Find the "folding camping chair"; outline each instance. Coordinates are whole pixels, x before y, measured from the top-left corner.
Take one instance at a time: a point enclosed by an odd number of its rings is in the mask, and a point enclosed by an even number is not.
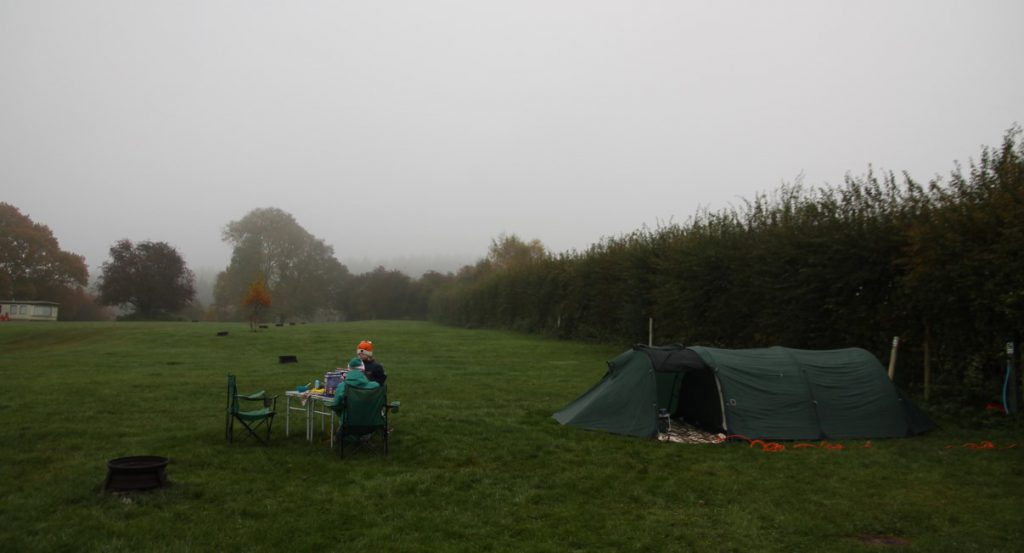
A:
[[[247,394],[238,394],[235,376],[228,374],[226,421],[226,439],[230,444],[233,440],[235,419],[247,430],[246,438],[251,436],[266,446],[269,442],[272,423],[276,410],[276,396],[268,397],[263,391]],[[240,401],[252,402],[257,401],[262,402],[262,408],[253,410],[241,410]],[[262,438],[256,431],[262,425],[266,427],[266,439]]]
[[[344,392],[344,400],[332,408],[338,413],[340,425],[336,433],[340,456],[344,456],[344,446],[376,446],[373,442],[375,437],[383,441],[384,455],[388,454],[390,430],[388,424],[388,412],[393,408],[388,404],[386,385],[371,389],[364,389],[346,386]]]

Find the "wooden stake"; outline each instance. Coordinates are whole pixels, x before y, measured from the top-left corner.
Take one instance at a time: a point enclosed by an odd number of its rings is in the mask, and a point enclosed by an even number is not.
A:
[[[650,318],[649,319],[649,346],[653,346],[653,317],[652,317]]]
[[[930,324],[926,323],[925,328],[924,355],[924,398],[927,403],[930,395],[931,366],[930,363]]]
[[[897,353],[899,341],[899,336],[894,336],[892,344],[888,369],[888,375],[891,381],[894,379],[894,375],[896,363]]]

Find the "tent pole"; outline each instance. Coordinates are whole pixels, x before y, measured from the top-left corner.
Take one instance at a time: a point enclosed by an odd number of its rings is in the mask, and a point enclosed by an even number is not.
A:
[[[1014,342],[1010,341],[1006,343],[1006,375],[1004,381],[1002,402],[1005,414],[1009,415],[1016,414],[1017,410],[1016,386],[1014,355],[1015,346]]]
[[[899,336],[894,336],[893,338],[888,369],[888,375],[891,381],[894,379],[894,375],[896,363],[899,340]]]
[[[930,394],[931,370],[931,363],[930,340],[931,336],[930,331],[930,324],[926,323],[925,328],[924,357],[924,398],[926,402],[929,400]]]

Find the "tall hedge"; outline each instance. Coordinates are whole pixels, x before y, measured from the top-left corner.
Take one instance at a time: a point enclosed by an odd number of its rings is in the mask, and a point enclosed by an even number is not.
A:
[[[788,184],[728,210],[697,212],[685,222],[603,240],[585,251],[534,257],[517,263],[480,261],[437,288],[431,300],[431,318],[450,324],[507,328],[568,338],[633,343],[647,340],[649,318],[654,318],[655,341],[738,347],[781,345],[810,348],[865,347],[887,360],[892,336],[902,337],[899,377],[905,383],[922,383],[927,365],[937,388],[984,395],[1001,371],[1003,342],[1020,339],[1024,321],[1024,264],[1019,253],[1024,246],[1024,152],[1019,127],[1012,128],[999,148],[983,148],[980,158],[922,186],[908,175],[876,174],[848,178],[839,186],[816,188]]]

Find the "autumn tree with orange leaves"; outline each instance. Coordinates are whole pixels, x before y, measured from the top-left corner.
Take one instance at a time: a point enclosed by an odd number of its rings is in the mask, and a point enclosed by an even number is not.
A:
[[[260,313],[271,305],[271,297],[267,288],[264,277],[259,277],[249,285],[248,290],[242,302],[242,306],[249,310],[249,315],[250,327],[252,331],[256,331]]]

